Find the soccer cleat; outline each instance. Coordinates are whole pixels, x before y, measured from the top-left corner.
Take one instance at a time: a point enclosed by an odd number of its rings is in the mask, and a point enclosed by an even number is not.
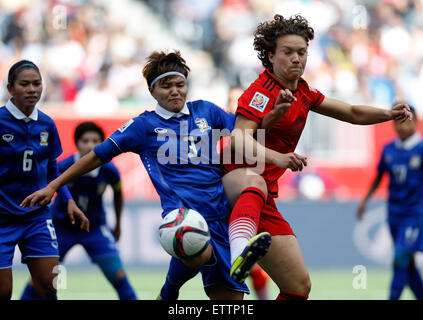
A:
[[[238,283],[243,283],[248,276],[252,268],[258,260],[260,260],[267,252],[269,248],[271,241],[271,235],[267,232],[263,232],[250,239],[246,246],[242,252],[235,260],[231,268],[230,275],[233,280]]]

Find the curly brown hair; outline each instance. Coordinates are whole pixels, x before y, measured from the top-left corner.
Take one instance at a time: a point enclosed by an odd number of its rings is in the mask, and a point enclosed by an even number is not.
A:
[[[190,71],[190,69],[186,64],[185,60],[181,57],[180,51],[174,50],[176,51],[168,53],[161,51],[155,51],[146,58],[147,62],[143,69],[143,75],[146,80],[149,87],[150,87],[153,80],[158,76],[164,73],[172,71],[183,73],[187,78]]]
[[[300,15],[295,15],[289,18],[284,18],[282,15],[276,14],[273,20],[260,23],[254,33],[254,48],[258,53],[258,57],[262,62],[263,66],[273,71],[273,67],[268,57],[269,52],[274,53],[276,49],[277,39],[282,36],[292,34],[302,36],[307,44],[314,38],[314,29],[310,27],[308,21]]]

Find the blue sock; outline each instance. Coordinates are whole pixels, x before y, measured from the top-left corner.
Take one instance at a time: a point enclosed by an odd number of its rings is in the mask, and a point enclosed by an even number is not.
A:
[[[179,294],[179,290],[187,281],[196,276],[199,271],[199,269],[190,268],[183,264],[181,260],[172,257],[170,262],[169,269],[167,274],[165,283],[162,288],[160,294],[160,298],[163,300],[177,300]]]
[[[36,300],[38,297],[35,291],[35,288],[28,282],[22,294],[20,299],[23,300]]]
[[[417,269],[413,264],[409,269],[409,285],[413,293],[418,300],[423,300],[423,283],[418,270]]]
[[[126,276],[123,277],[123,278],[115,280],[112,283],[118,294],[120,300],[137,300],[137,297]]]
[[[403,289],[408,283],[409,281],[408,272],[408,268],[404,267],[402,267],[394,266],[394,273],[391,285],[390,297],[388,298],[391,300],[397,300],[399,299]]]
[[[53,297],[37,297],[37,300],[58,300],[57,295]]]
[[[30,285],[30,283],[28,282],[21,296],[21,300],[57,300],[57,295],[54,297],[41,297],[36,294],[34,286]]]
[[[116,276],[119,270],[123,270],[123,266],[120,258],[117,254],[115,255],[109,255],[101,257],[96,257],[93,261],[98,264],[98,265],[108,280],[113,286],[116,290],[120,299],[123,300],[136,300],[137,298],[135,293],[126,276],[116,280]]]

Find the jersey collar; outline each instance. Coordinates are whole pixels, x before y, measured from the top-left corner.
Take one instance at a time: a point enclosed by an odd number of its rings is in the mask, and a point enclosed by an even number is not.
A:
[[[410,150],[416,146],[421,140],[421,137],[419,133],[417,132],[415,132],[415,133],[404,141],[402,141],[398,138],[395,142],[397,148],[406,150]]]
[[[181,111],[177,113],[169,111],[162,107],[158,104],[156,105],[155,112],[157,114],[163,118],[167,120],[173,117],[178,118],[185,115],[189,115],[190,113],[190,112],[185,102],[184,106]]]
[[[5,106],[8,111],[18,120],[24,120],[25,122],[29,122],[30,120],[37,121],[38,119],[38,110],[37,106],[35,106],[32,112],[28,117],[20,110],[14,104],[11,100],[12,99],[9,99]]]
[[[282,89],[288,89],[294,94],[297,92],[298,88],[298,84],[301,82],[305,81],[301,76],[298,80],[297,87],[294,89],[290,89],[285,86],[271,71],[267,68],[264,72],[267,76],[271,78],[279,84]]]

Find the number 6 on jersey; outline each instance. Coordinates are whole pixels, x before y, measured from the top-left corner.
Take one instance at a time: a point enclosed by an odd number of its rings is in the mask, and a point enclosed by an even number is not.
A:
[[[25,150],[23,156],[23,171],[26,172],[31,171],[32,167],[32,162],[33,162],[30,156],[32,156],[34,152],[32,151],[34,150]]]

